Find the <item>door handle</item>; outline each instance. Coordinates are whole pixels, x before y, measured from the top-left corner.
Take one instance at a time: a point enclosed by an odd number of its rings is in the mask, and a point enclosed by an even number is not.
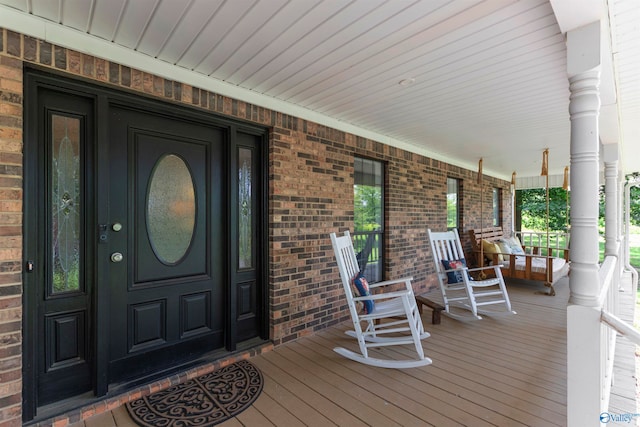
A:
[[[113,252],[115,253],[112,253],[110,258],[113,263],[117,263],[122,261],[123,259],[124,258],[122,253],[118,252]]]

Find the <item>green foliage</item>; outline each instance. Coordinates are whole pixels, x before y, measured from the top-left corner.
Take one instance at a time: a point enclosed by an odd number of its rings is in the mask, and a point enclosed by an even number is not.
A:
[[[640,186],[636,185],[630,186],[630,193],[629,218],[631,225],[640,225]],[[602,185],[599,190],[599,224],[601,228],[604,227],[605,207],[605,189]],[[628,180],[640,177],[640,172],[635,173],[625,176]],[[624,197],[623,193],[620,197]]]
[[[447,194],[447,228],[454,228],[458,226],[458,216],[457,197],[457,193]]]
[[[377,187],[364,185],[354,185],[354,221],[355,231],[372,231],[381,228],[382,217],[381,202],[382,200],[381,187]]]
[[[629,262],[631,265],[637,269],[640,269],[640,249],[639,245],[634,247],[630,247],[630,255]]]
[[[631,224],[636,225],[640,225],[640,187],[636,186],[630,187],[630,220]]]
[[[640,225],[640,186],[635,185],[630,187],[630,207],[629,211],[631,224],[636,225]],[[625,177],[628,179],[636,179],[640,177],[640,172],[636,172]]]
[[[56,268],[53,273],[53,289],[54,293],[66,292],[80,290],[79,275],[79,268],[76,264],[73,269],[69,272],[65,272],[60,268]]]
[[[546,189],[528,189],[526,190],[516,190],[520,193],[518,197],[522,204],[522,228],[530,230],[547,230],[546,222],[547,214]],[[562,231],[566,230],[568,221],[567,198],[567,191],[561,188],[550,188],[549,193],[549,230],[558,231]]]

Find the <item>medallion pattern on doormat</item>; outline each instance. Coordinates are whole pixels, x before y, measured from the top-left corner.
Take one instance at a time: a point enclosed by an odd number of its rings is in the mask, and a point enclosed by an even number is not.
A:
[[[137,424],[146,427],[196,427],[213,426],[237,415],[250,406],[257,398],[262,390],[263,382],[262,375],[258,368],[249,362],[243,360],[210,373],[130,402],[126,405],[130,415]]]

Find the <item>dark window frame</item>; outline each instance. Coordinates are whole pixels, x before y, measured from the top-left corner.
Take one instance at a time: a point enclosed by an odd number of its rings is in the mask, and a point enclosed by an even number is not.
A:
[[[498,187],[492,187],[492,226],[502,226],[502,214],[501,216],[502,208],[502,190]]]
[[[460,228],[461,220],[461,179],[452,177],[447,177],[446,184],[446,205],[447,229],[451,230],[455,228]],[[455,194],[455,221],[451,221],[450,222],[450,217],[451,213],[449,205],[451,196]],[[449,191],[455,187],[455,192]],[[455,226],[451,223],[455,222]]]
[[[385,212],[386,170],[386,164],[379,160],[356,156],[354,160],[354,229],[353,236],[355,249],[361,269],[369,282],[374,283],[384,280],[385,252],[385,226],[386,216]],[[356,204],[358,200],[357,185],[365,185],[369,187],[379,187],[379,191],[370,193],[368,195],[379,195],[379,200],[375,215],[375,221],[368,224],[364,228],[361,222]],[[371,227],[374,222],[378,227]]]

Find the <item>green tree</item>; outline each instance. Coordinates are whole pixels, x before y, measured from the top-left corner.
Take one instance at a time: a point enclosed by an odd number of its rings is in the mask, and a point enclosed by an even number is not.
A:
[[[543,187],[542,189],[534,189],[518,190],[522,209],[522,226],[524,229],[537,230],[546,230],[547,207],[546,196],[546,191]],[[566,229],[568,220],[567,200],[568,192],[561,188],[551,188],[549,191],[549,230],[554,231],[563,231]]]
[[[640,186],[632,186],[630,189],[630,220],[631,224],[636,225],[640,225]]]
[[[522,216],[522,228],[532,230],[546,230],[546,200],[545,189],[528,189],[526,190],[518,190],[518,196],[521,200]],[[551,188],[549,191],[549,229],[552,231],[564,231],[567,223],[567,192],[561,188]],[[635,185],[630,188],[630,222],[634,225],[640,225],[640,186]],[[603,185],[599,190],[599,222],[601,227],[604,227],[605,205],[605,190]],[[626,176],[627,179],[640,178],[640,173],[637,172]]]
[[[631,224],[636,225],[640,225],[640,185],[634,185],[630,187],[630,207],[629,211]],[[640,172],[636,172],[629,175],[628,174],[626,178],[630,180],[640,178]]]
[[[640,225],[640,185],[634,185],[630,187],[630,202],[629,209],[630,223],[633,225]],[[605,206],[605,187],[601,186],[599,190],[599,225],[604,228]],[[625,177],[629,180],[640,178],[640,173],[636,172]]]
[[[381,191],[381,187],[362,185],[354,185],[354,221],[355,231],[372,231],[381,228],[382,217],[381,212],[381,202],[382,198]]]

